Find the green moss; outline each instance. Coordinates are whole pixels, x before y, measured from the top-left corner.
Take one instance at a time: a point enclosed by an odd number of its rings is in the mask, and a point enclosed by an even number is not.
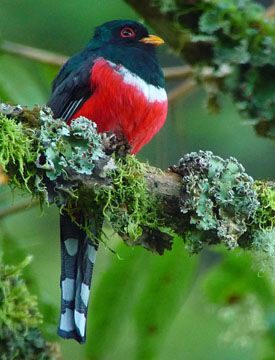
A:
[[[103,213],[105,217],[112,225],[115,231],[122,235],[126,235],[136,241],[142,235],[144,227],[151,228],[158,228],[163,225],[162,220],[158,218],[157,213],[158,205],[156,199],[152,198],[147,189],[147,185],[144,176],[146,169],[146,165],[140,163],[134,156],[129,155],[124,159],[120,158],[116,159],[117,170],[113,170],[113,184],[111,188],[100,189],[96,196],[97,201],[103,205]]]
[[[266,231],[274,229],[275,223],[275,188],[274,184],[266,182],[260,181],[255,181],[255,190],[258,195],[258,199],[260,202],[260,206],[256,211],[253,223],[255,225],[261,229]]]
[[[38,311],[37,302],[36,297],[29,294],[28,290],[25,283],[21,278],[21,273],[24,267],[30,263],[31,257],[28,257],[20,264],[16,266],[8,266],[0,263],[0,324],[1,322],[0,331],[0,336],[4,336],[3,331],[5,327],[14,332],[31,327],[34,327],[41,323],[42,319]]]
[[[254,185],[255,191],[257,192],[260,205],[255,213],[255,215],[249,229],[249,247],[254,255],[257,264],[261,272],[269,271],[273,280],[275,279],[275,268],[274,264],[275,248],[275,186],[270,182],[256,181]]]
[[[27,257],[22,263],[16,266],[3,265],[0,259],[0,360],[7,360],[11,359],[16,360],[53,360],[57,358],[53,355],[50,355],[50,347],[43,337],[38,327],[42,321],[42,317],[38,310],[38,306],[36,297],[30,294],[24,281],[21,274],[24,267],[29,264],[31,257]]]
[[[34,176],[37,170],[35,166],[35,162],[39,149],[39,147],[33,138],[34,133],[33,130],[24,128],[22,124],[17,122],[13,119],[10,119],[5,116],[0,114],[0,163],[3,169],[9,176],[9,181],[11,185],[26,189],[29,191],[33,188]]]
[[[68,203],[61,209],[68,213],[73,221],[83,230],[87,233],[88,237],[103,242],[108,249],[114,252],[109,246],[107,241],[101,238],[103,219],[107,220],[111,225],[116,233],[130,246],[140,245],[155,253],[163,254],[165,249],[171,249],[172,243],[172,238],[171,231],[164,225],[164,219],[159,218],[160,206],[155,197],[152,197],[147,188],[147,184],[144,175],[146,172],[147,165],[139,162],[134,156],[130,155],[123,157],[113,155],[115,166],[108,170],[108,175],[111,177],[110,186],[100,187],[94,187],[93,190],[80,188],[76,198],[68,198]],[[84,214],[84,223],[79,224],[77,219],[79,212]],[[109,238],[104,234],[107,239]]]
[[[274,264],[275,248],[275,186],[270,182],[256,181],[254,186],[257,193],[260,205],[255,214],[251,228],[251,236],[252,240],[251,249],[255,257],[255,260],[262,272],[268,271],[270,273],[273,280],[275,279],[275,268]]]

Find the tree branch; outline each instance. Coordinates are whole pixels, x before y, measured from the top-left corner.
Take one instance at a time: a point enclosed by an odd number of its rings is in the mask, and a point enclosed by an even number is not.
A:
[[[102,215],[110,222],[116,232],[130,245],[141,245],[150,250],[162,254],[167,249],[171,249],[173,236],[178,235],[185,240],[190,252],[199,252],[205,244],[209,245],[223,243],[230,249],[240,246],[244,248],[251,248],[256,240],[271,232],[275,224],[275,186],[273,182],[262,182],[254,183],[253,179],[244,172],[244,168],[233,158],[224,160],[210,152],[202,152],[187,154],[179,161],[178,165],[165,172],[138,162],[135,157],[129,155],[129,145],[111,133],[98,134],[95,125],[85,118],[81,117],[73,121],[70,127],[60,119],[53,119],[50,109],[45,107],[28,110],[23,107],[0,104],[0,163],[13,185],[22,188],[36,196],[42,201],[54,202],[66,209],[73,218],[75,211],[92,212],[101,219]]]
[[[166,80],[183,78],[188,77],[191,75],[192,75],[192,69],[190,66],[186,65],[182,66],[177,66],[173,67],[163,68],[164,75],[166,79]]]
[[[4,52],[15,55],[24,57],[34,61],[38,61],[38,62],[56,66],[60,67],[70,58],[64,55],[52,52],[45,50],[32,47],[4,40],[1,44],[1,48]],[[190,76],[192,74],[192,70],[190,66],[184,65],[186,66],[179,66],[163,68],[165,78],[168,80],[172,79],[183,78]]]
[[[191,80],[186,80],[181,82],[178,86],[171,90],[170,91],[168,94],[168,99],[170,107],[172,105],[178,100],[184,96],[186,96],[193,92],[193,91],[197,89],[197,84],[194,80],[190,79]]]
[[[43,63],[56,66],[62,66],[68,59],[68,57],[64,55],[58,54],[45,50],[39,49],[24,45],[4,40],[1,44],[1,48],[4,52],[28,58],[29,59]]]

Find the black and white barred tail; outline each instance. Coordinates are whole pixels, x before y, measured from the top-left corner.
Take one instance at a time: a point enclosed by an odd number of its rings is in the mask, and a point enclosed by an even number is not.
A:
[[[61,290],[61,309],[60,320],[58,330],[58,335],[67,339],[73,338],[82,344],[86,342],[86,329],[87,315],[92,275],[98,246],[96,240],[88,237],[85,231],[81,230],[76,224],[72,222],[70,216],[65,213],[60,216],[61,244],[61,278],[60,282]],[[95,233],[91,228],[91,231],[94,235]]]

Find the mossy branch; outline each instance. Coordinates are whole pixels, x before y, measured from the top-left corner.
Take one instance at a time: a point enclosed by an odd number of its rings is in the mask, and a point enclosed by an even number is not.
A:
[[[173,238],[177,235],[183,238],[190,253],[198,252],[206,245],[224,243],[230,250],[238,246],[250,249],[260,242],[265,243],[266,239],[275,239],[275,187],[274,182],[255,181],[245,173],[243,166],[233,158],[225,160],[208,152],[186,154],[177,165],[164,172],[160,170],[139,162],[134,156],[129,155],[129,146],[124,139],[119,139],[110,133],[98,134],[95,124],[82,117],[73,121],[70,127],[60,119],[53,119],[50,109],[45,107],[29,110],[23,107],[0,104],[0,163],[3,169],[9,176],[11,186],[19,187],[39,198],[41,202],[54,203],[74,216],[74,210],[97,214],[100,221],[102,214],[111,224],[116,232],[130,245],[141,245],[148,249],[161,254],[172,247]]]
[[[230,93],[239,111],[246,116],[253,120],[252,124],[259,135],[275,139],[275,96],[274,87],[275,65],[275,29],[274,6],[267,11],[260,5],[252,0],[135,0],[124,0],[130,5],[164,38],[168,45],[183,57],[193,68],[193,74],[199,83],[206,89],[208,96],[208,108],[214,112],[219,110],[219,97],[221,93]]]

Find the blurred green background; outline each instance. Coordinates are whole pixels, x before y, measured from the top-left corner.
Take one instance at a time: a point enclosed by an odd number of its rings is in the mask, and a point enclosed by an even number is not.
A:
[[[117,251],[118,257],[101,245],[95,269],[89,313],[87,345],[81,346],[73,341],[62,340],[55,335],[58,322],[60,295],[59,283],[60,265],[58,210],[52,206],[41,215],[38,206],[4,218],[0,222],[0,239],[5,261],[9,263],[18,263],[28,254],[34,254],[34,260],[25,273],[32,292],[38,295],[41,312],[44,316],[43,332],[48,340],[60,342],[64,359],[114,360],[123,358],[133,360],[183,360],[217,359],[236,360],[268,360],[275,359],[275,307],[274,284],[266,274],[259,274],[253,257],[238,251],[230,253],[220,248],[204,252],[202,256],[189,256],[181,239],[176,239],[173,251],[162,256],[155,256],[141,248],[130,249],[112,234],[112,229],[105,229],[110,238],[108,245]],[[222,97],[222,112],[215,116],[208,113],[204,105],[205,93],[200,89],[170,106],[167,122],[156,137],[137,155],[140,160],[165,169],[176,162],[187,152],[202,150],[210,150],[224,158],[234,156],[245,166],[247,173],[255,178],[275,178],[274,159],[274,145],[269,140],[257,137],[247,119],[241,119],[229,97]],[[140,20],[137,14],[121,0],[86,1],[60,0],[0,0],[0,30],[2,39],[61,53],[69,56],[82,49],[91,36],[95,26],[112,19],[129,18]],[[29,106],[46,103],[50,93],[50,84],[57,72],[57,67],[45,65],[12,55],[0,53],[0,99]],[[0,210],[14,202],[21,201],[27,196],[17,192],[13,195],[5,185],[0,190]],[[162,67],[184,64],[182,60],[171,54],[166,46],[158,50]],[[168,90],[176,85],[167,81]]]

